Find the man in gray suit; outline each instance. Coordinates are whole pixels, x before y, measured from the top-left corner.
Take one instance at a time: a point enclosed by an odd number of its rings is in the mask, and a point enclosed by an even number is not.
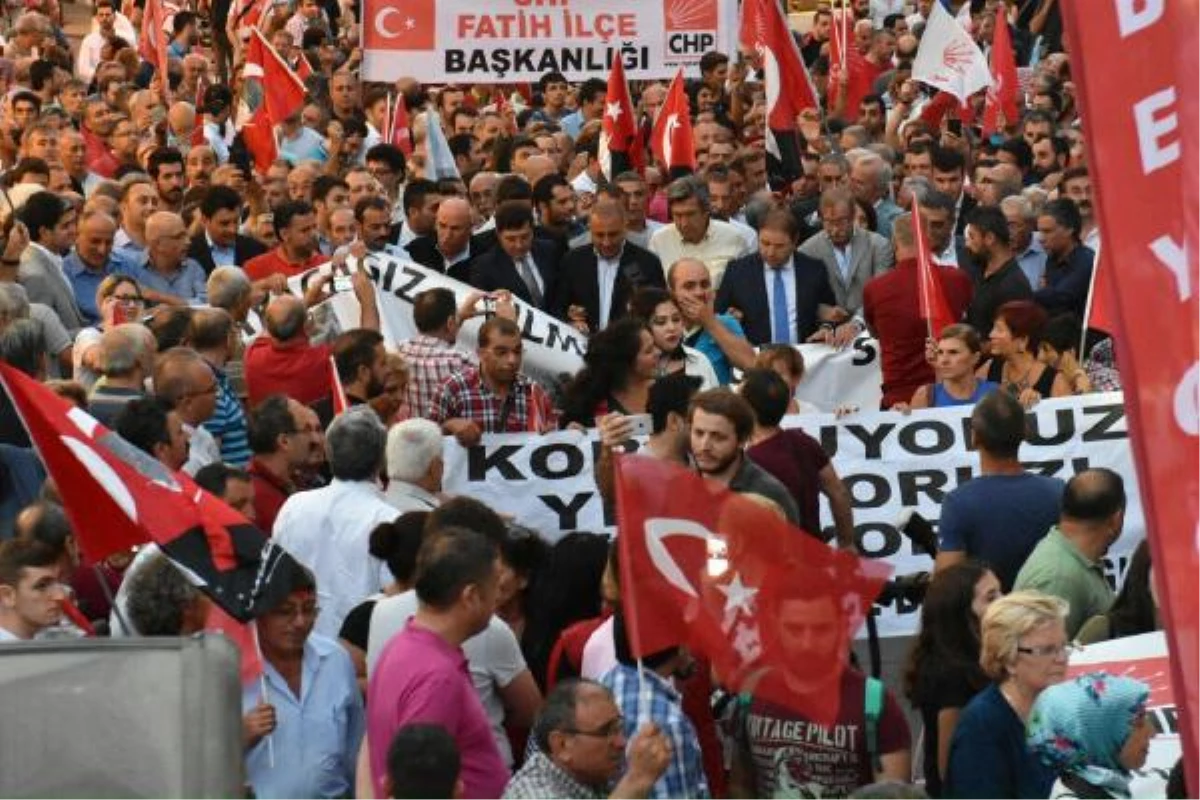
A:
[[[854,198],[847,190],[833,187],[822,194],[820,205],[822,231],[806,240],[798,250],[803,254],[820,260],[825,264],[838,306],[846,310],[858,323],[859,330],[866,327],[862,321],[863,287],[872,278],[889,270],[894,264],[894,255],[890,242],[878,234],[854,227]],[[844,325],[848,329],[854,326]]]
[[[31,302],[42,303],[53,309],[64,326],[72,335],[86,324],[76,303],[73,289],[63,270],[63,255],[69,251],[76,237],[77,217],[75,210],[69,203],[53,193],[42,191],[32,195],[17,214],[28,230],[30,242],[20,257],[18,280],[25,288]]]

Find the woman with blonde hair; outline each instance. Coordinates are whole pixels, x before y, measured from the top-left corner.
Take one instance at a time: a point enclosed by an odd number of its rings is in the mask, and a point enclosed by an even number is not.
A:
[[[959,798],[989,797],[1048,798],[1056,775],[1040,763],[1026,748],[1025,727],[1035,700],[1044,689],[1064,680],[1070,651],[1065,624],[1068,606],[1063,599],[1038,592],[1025,590],[996,600],[987,608],[982,621],[980,666],[993,683],[973,698],[963,710],[951,740],[943,796]]]
[[[145,312],[146,303],[137,280],[124,275],[108,275],[100,284],[96,293],[96,306],[100,315],[99,323],[95,326],[81,329],[75,338],[73,354],[75,379],[89,391],[98,379],[100,371],[100,341],[103,333],[122,324],[140,321]]]

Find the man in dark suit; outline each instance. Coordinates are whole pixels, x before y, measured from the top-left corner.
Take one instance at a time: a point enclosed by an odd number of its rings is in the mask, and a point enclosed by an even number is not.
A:
[[[601,195],[589,216],[590,244],[575,248],[561,261],[558,290],[549,308],[556,316],[587,333],[594,332],[625,316],[629,299],[637,289],[647,285],[665,288],[665,278],[658,256],[626,240],[624,212],[619,202]]]
[[[484,292],[508,290],[527,304],[548,311],[551,298],[556,294],[559,271],[559,251],[554,243],[534,238],[533,214],[530,206],[522,201],[507,201],[498,207],[495,216],[497,246],[473,261],[470,268],[470,283]]]
[[[480,240],[472,234],[472,214],[470,204],[461,198],[449,197],[442,201],[437,212],[434,236],[422,236],[412,240],[406,248],[411,259],[421,265],[463,282],[469,282],[471,262],[482,253]]]
[[[201,265],[206,275],[211,274],[216,267],[235,265],[241,267],[252,258],[267,252],[268,248],[257,240],[237,233],[243,205],[242,198],[233,188],[223,185],[214,185],[209,189],[200,206],[202,229],[191,238],[187,256]]]
[[[955,202],[955,213],[953,219],[955,237],[965,236],[966,219],[976,205],[976,199],[964,192],[966,172],[966,161],[962,154],[950,148],[936,147],[931,150],[933,184],[937,190],[949,196]]]
[[[716,298],[715,307],[718,313],[739,312],[747,340],[757,346],[773,343],[803,344],[820,332],[823,323],[834,324],[848,319],[847,311],[838,307],[824,264],[820,260],[798,252],[799,226],[791,211],[778,209],[768,213],[759,229],[759,252],[729,262]]]

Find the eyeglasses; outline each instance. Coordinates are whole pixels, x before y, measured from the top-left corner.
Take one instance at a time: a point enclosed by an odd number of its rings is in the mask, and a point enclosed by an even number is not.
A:
[[[210,394],[215,394],[218,390],[219,386],[215,379],[210,385],[202,389],[194,391],[188,393],[188,396],[196,397],[197,396],[204,396]]]
[[[301,606],[285,605],[272,610],[270,614],[276,617],[286,619],[292,619],[298,615],[303,618],[314,618],[319,614],[320,608],[315,604],[306,604]]]
[[[133,305],[139,305],[144,303],[144,298],[139,295],[113,295],[113,300],[117,302]]]
[[[624,718],[619,716],[601,727],[593,730],[569,729],[564,729],[564,732],[577,735],[601,738],[614,738],[623,734],[624,730]]]
[[[1069,656],[1080,648],[1072,643],[1063,643],[1065,644],[1044,645],[1033,647],[1017,647],[1017,652],[1039,658],[1050,657],[1056,658],[1062,655]]]

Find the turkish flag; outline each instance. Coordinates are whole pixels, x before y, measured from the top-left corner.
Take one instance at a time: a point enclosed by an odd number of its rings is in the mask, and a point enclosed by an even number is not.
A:
[[[642,172],[645,167],[644,149],[637,124],[620,54],[614,52],[612,69],[608,78],[600,148],[600,160],[605,177],[610,181],[623,172],[633,169]]]
[[[164,98],[169,98],[169,81],[167,75],[168,56],[167,51],[168,42],[164,27],[166,19],[162,0],[147,0],[145,7],[138,45],[138,53],[144,61],[153,65],[160,82],[160,87]]]
[[[836,714],[839,698],[829,687],[837,687],[853,637],[892,570],[886,563],[860,560],[856,555],[833,549],[787,523],[780,515],[676,465],[646,456],[621,456],[616,463],[619,562],[621,570],[622,605],[633,655],[639,658],[681,644],[710,661],[722,684],[734,692],[749,691],[789,707],[813,721],[828,724]]]
[[[331,355],[329,358],[330,378],[332,387],[332,410],[335,417],[345,412],[349,407],[349,403],[342,384],[338,370],[335,357]]]
[[[302,81],[266,40],[258,28],[251,30],[251,37],[247,47],[245,76],[249,78],[257,77],[261,80],[265,107],[271,124],[279,124],[303,107],[307,93]]]
[[[784,177],[793,179],[802,175],[796,119],[802,110],[819,107],[817,94],[782,9],[775,0],[745,0],[742,8],[743,28],[752,48],[762,56],[767,112],[767,150],[781,163]]]
[[[652,129],[651,140],[654,153],[660,164],[668,171],[674,168],[687,168],[694,172],[697,168],[694,139],[690,114],[690,105],[684,86],[683,72],[681,67],[671,83],[664,103],[659,112]]]
[[[235,8],[232,15],[236,21],[235,26],[236,31],[256,28],[260,25],[273,3],[273,0],[242,0]]]
[[[850,12],[844,10],[833,14],[834,19],[830,41],[830,84],[829,95],[836,98],[839,84],[846,84],[841,116],[851,122],[856,121],[862,99],[872,93],[874,81],[882,74],[882,69],[866,59],[866,55],[855,46],[852,35],[853,23]]]
[[[1094,264],[1090,282],[1088,298],[1083,321],[1085,330],[1091,328],[1112,334],[1116,332],[1112,315],[1113,301],[1109,294],[1112,288],[1112,281],[1105,279],[1101,281],[1098,277],[1103,264],[1100,249],[1095,254]],[[1080,354],[1084,351],[1081,345]]]
[[[254,161],[255,170],[260,173],[265,173],[278,157],[278,147],[274,131],[274,127],[263,104],[259,106],[248,121],[241,127],[240,132],[244,145]]]
[[[389,116],[388,129],[385,134],[385,141],[397,147],[407,156],[411,156],[413,151],[411,128],[407,111],[407,102],[404,94],[400,93],[396,97]],[[389,103],[391,98],[389,94]]]
[[[997,9],[990,60],[992,85],[988,88],[982,122],[982,132],[985,137],[1019,121],[1019,112],[1017,103],[1019,84],[1015,57],[1008,25],[1002,4]],[[1003,124],[999,121],[1002,114]]]
[[[937,340],[944,328],[958,321],[950,309],[939,274],[939,268],[934,264],[925,235],[919,204],[914,197],[913,203],[912,226],[917,248],[918,294],[920,317],[928,322],[929,338]]]
[[[314,74],[312,67],[306,55],[301,54],[296,63],[296,67],[294,71],[297,76],[303,83]]]
[[[417,51],[433,51],[436,46],[437,0],[383,0],[383,2],[365,9],[367,18],[364,25],[366,49]]]
[[[285,552],[235,510],[195,485],[184,473],[171,473],[162,465],[35,380],[7,364],[0,362],[0,377],[47,470],[59,490],[62,503],[87,559],[94,562],[153,540],[186,576],[235,619],[245,621],[282,599],[282,584],[273,579],[284,576],[283,570],[300,568]]]

